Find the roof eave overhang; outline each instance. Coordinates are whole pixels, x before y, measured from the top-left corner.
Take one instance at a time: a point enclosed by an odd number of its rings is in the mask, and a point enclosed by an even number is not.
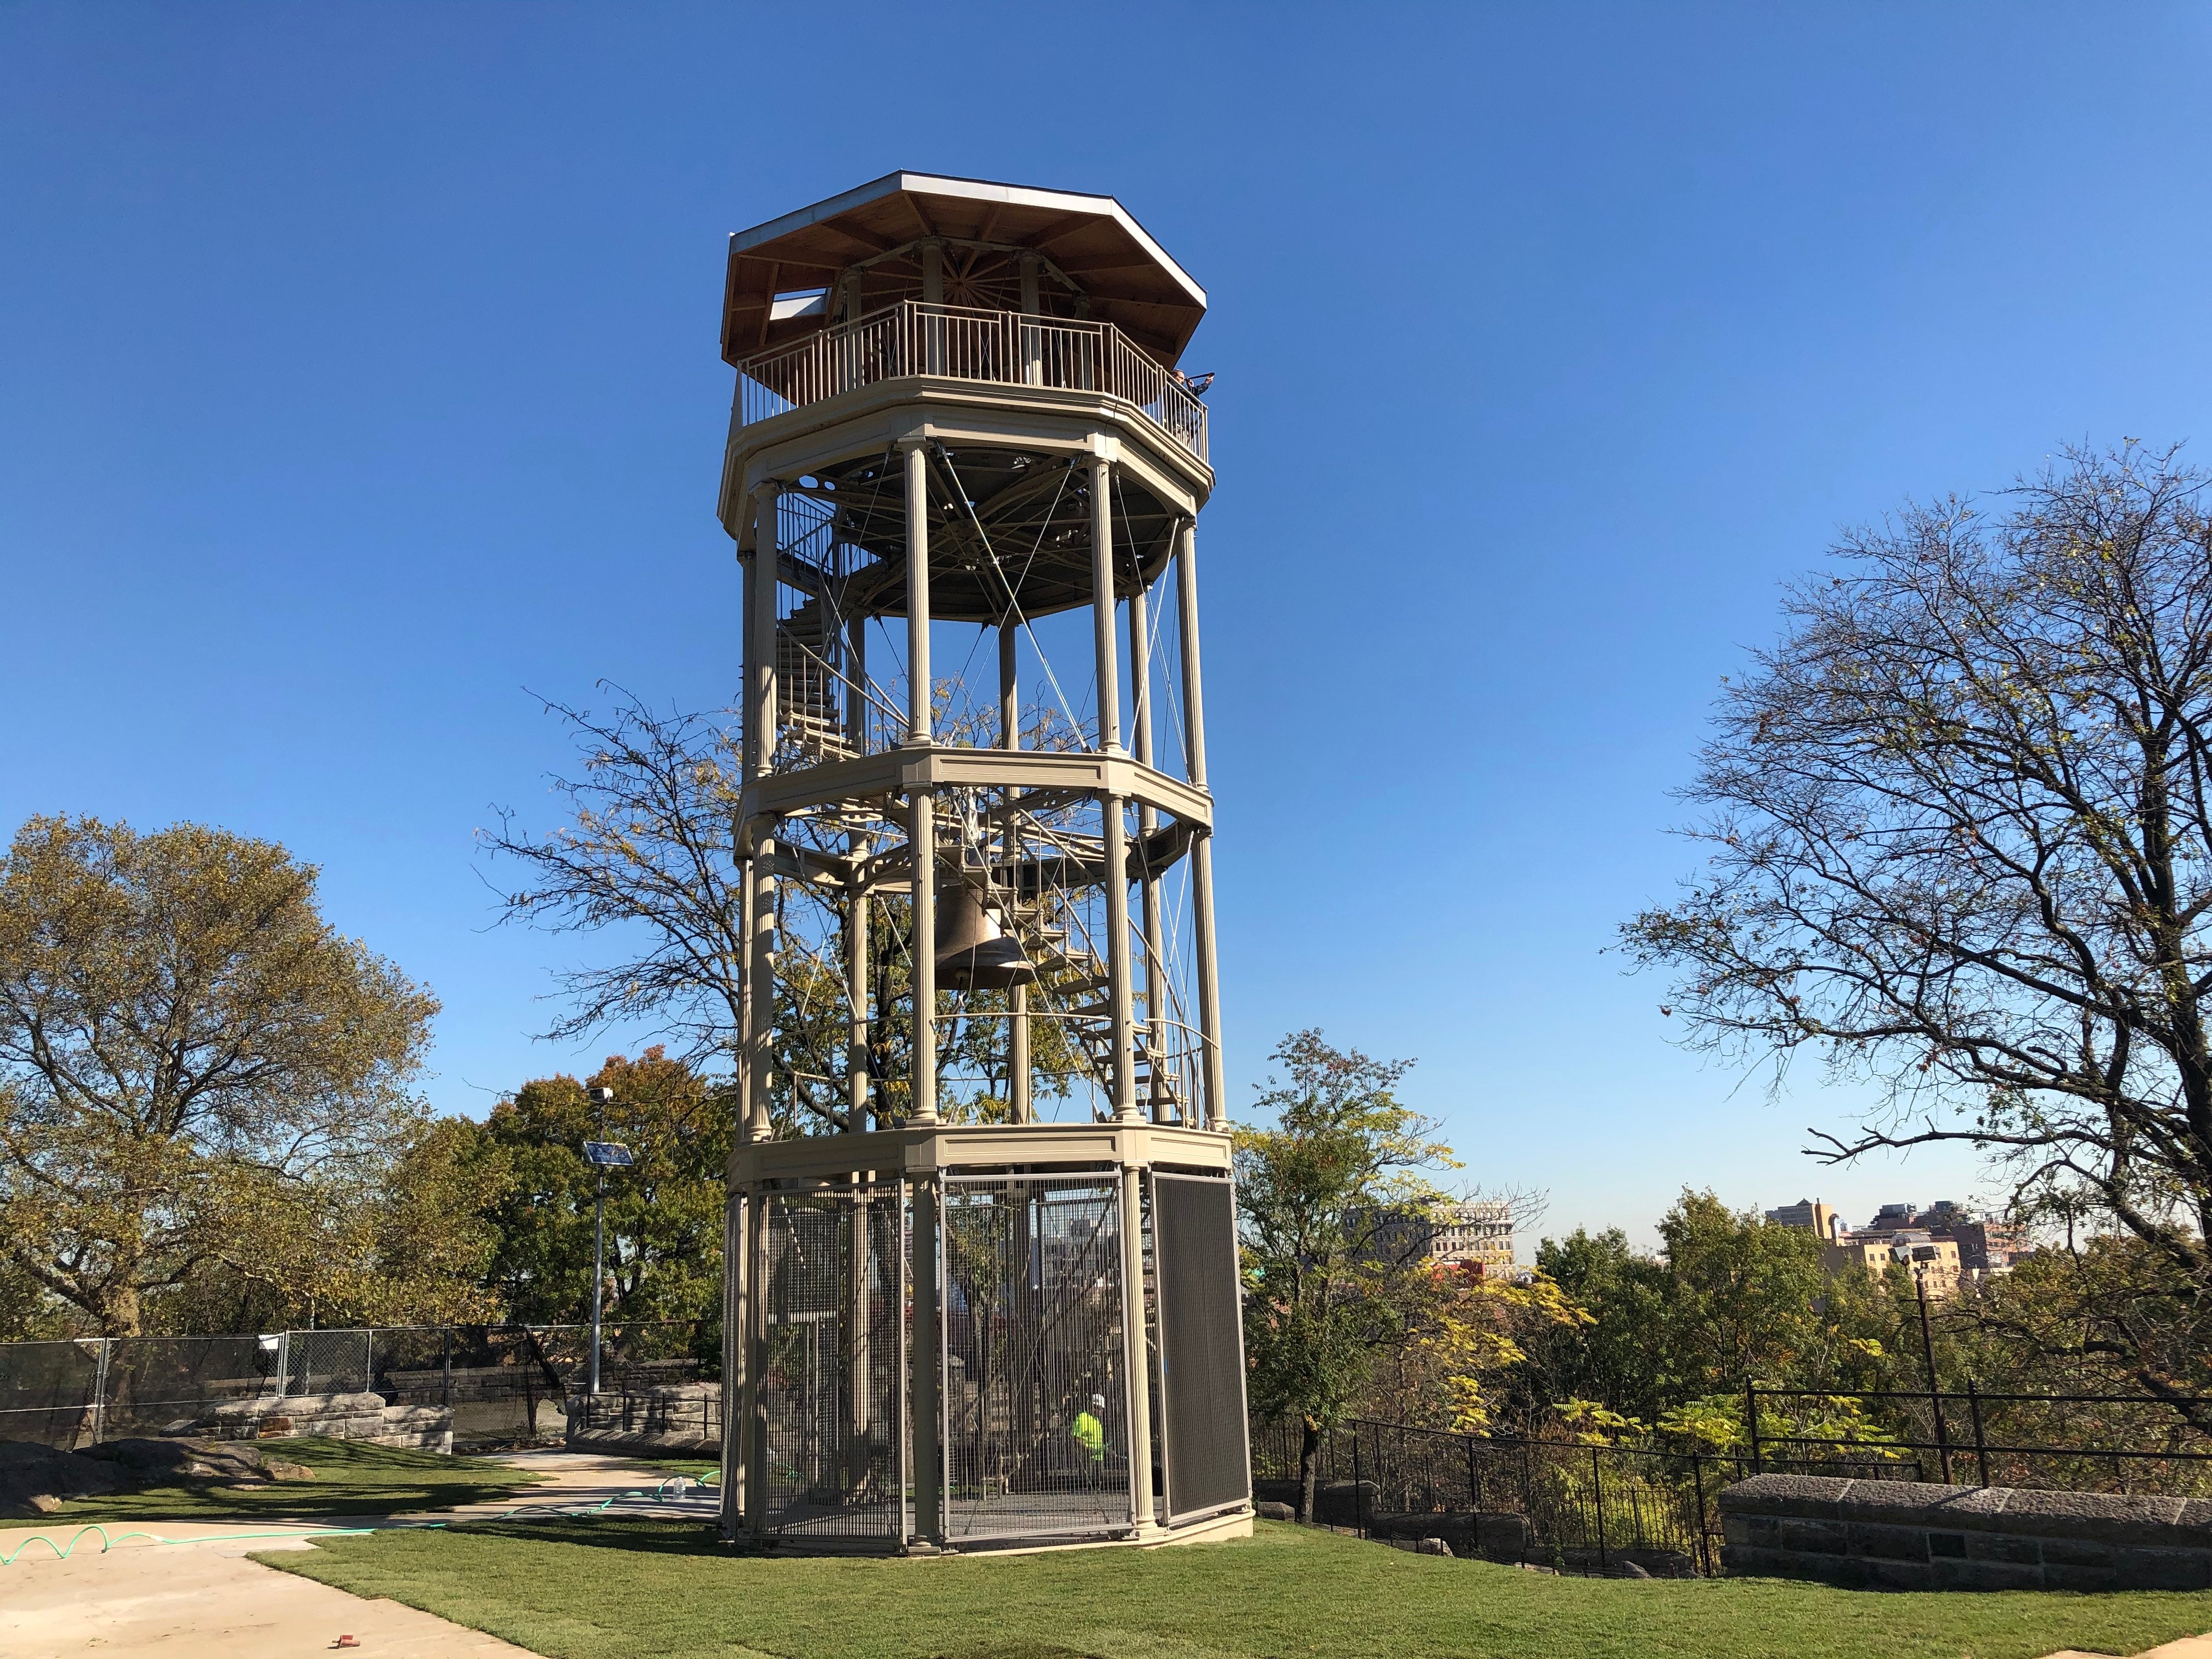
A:
[[[731,264],[750,250],[868,204],[902,191],[1006,204],[1059,212],[1097,215],[1113,219],[1202,311],[1208,304],[1206,292],[1113,197],[1054,191],[981,180],[900,171],[732,236],[730,248]]]

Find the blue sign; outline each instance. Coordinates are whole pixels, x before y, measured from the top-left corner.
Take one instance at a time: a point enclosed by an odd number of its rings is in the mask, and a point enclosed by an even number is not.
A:
[[[584,1145],[584,1152],[587,1162],[599,1166],[629,1166],[634,1164],[635,1159],[629,1149],[617,1143],[587,1141]]]

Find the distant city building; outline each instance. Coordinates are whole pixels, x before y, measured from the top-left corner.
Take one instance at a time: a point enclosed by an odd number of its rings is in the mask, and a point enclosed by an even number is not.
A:
[[[1819,1200],[1802,1200],[1797,1203],[1765,1212],[1765,1218],[1769,1223],[1811,1231],[1825,1243],[1833,1243],[1843,1238],[1847,1231],[1839,1214],[1831,1206]]]
[[[1446,1207],[1444,1223],[1431,1234],[1428,1247],[1429,1260],[1439,1265],[1480,1264],[1486,1273],[1506,1274],[1515,1267],[1516,1253],[1511,1206],[1503,1200],[1461,1200]]]
[[[1936,1237],[1923,1230],[1904,1228],[1877,1235],[1870,1230],[1851,1231],[1844,1242],[1830,1244],[1824,1249],[1824,1263],[1831,1275],[1851,1267],[1861,1267],[1871,1277],[1880,1279],[1893,1267],[1901,1268],[1923,1280],[1930,1297],[1948,1297],[1955,1292],[1960,1279],[1961,1261],[1960,1247],[1954,1239]]]
[[[1910,1203],[1885,1204],[1864,1227],[1849,1228],[1833,1208],[1818,1200],[1801,1200],[1798,1203],[1765,1212],[1769,1223],[1810,1231],[1823,1243],[1825,1264],[1832,1273],[1858,1266],[1876,1277],[1901,1264],[1925,1278],[1930,1295],[1950,1296],[1962,1279],[2005,1272],[2033,1248],[2025,1227],[1997,1219],[1951,1200],[1939,1200],[1923,1208]]]
[[[1948,1199],[1931,1205],[1920,1218],[1934,1237],[1954,1239],[1959,1247],[1962,1266],[1969,1273],[1984,1274],[2005,1272],[2034,1249],[2025,1226],[1970,1210]]]
[[[1465,1200],[1443,1205],[1431,1218],[1391,1218],[1377,1229],[1371,1247],[1376,1255],[1395,1261],[1421,1260],[1436,1266],[1479,1266],[1486,1276],[1511,1276],[1516,1253],[1510,1204],[1500,1200]]]

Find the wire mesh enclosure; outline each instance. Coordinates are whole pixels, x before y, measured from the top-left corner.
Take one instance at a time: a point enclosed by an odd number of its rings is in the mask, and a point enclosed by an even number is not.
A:
[[[766,1529],[779,1534],[896,1540],[904,1531],[901,1368],[904,1351],[903,1216],[900,1188],[856,1185],[802,1194],[775,1194],[765,1200],[767,1239],[764,1494]]]
[[[954,1540],[1050,1535],[1127,1528],[1133,1522],[1119,1179],[1108,1175],[1058,1179],[951,1179],[942,1186],[945,1350],[944,1404],[948,1471],[947,1531]]]
[[[723,1447],[726,1535],[839,1547],[963,1548],[1155,1539],[1178,1527],[1249,1525],[1236,1238],[1226,1137],[1181,1127],[971,1125],[750,1144],[732,1157],[732,1331]],[[1164,1174],[1128,1155],[1141,1149],[1213,1170]]]

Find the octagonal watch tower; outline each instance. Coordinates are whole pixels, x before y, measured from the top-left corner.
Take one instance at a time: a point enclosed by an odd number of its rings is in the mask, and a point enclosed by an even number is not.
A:
[[[744,568],[744,782],[738,808],[748,943],[741,1146],[729,1162],[724,1534],[913,1551],[1045,1541],[1164,1541],[1250,1528],[1234,1217],[1220,1050],[1194,525],[1212,487],[1202,385],[1177,368],[1206,295],[1114,198],[898,173],[733,237],[723,313],[724,356],[738,372],[720,510]]]

